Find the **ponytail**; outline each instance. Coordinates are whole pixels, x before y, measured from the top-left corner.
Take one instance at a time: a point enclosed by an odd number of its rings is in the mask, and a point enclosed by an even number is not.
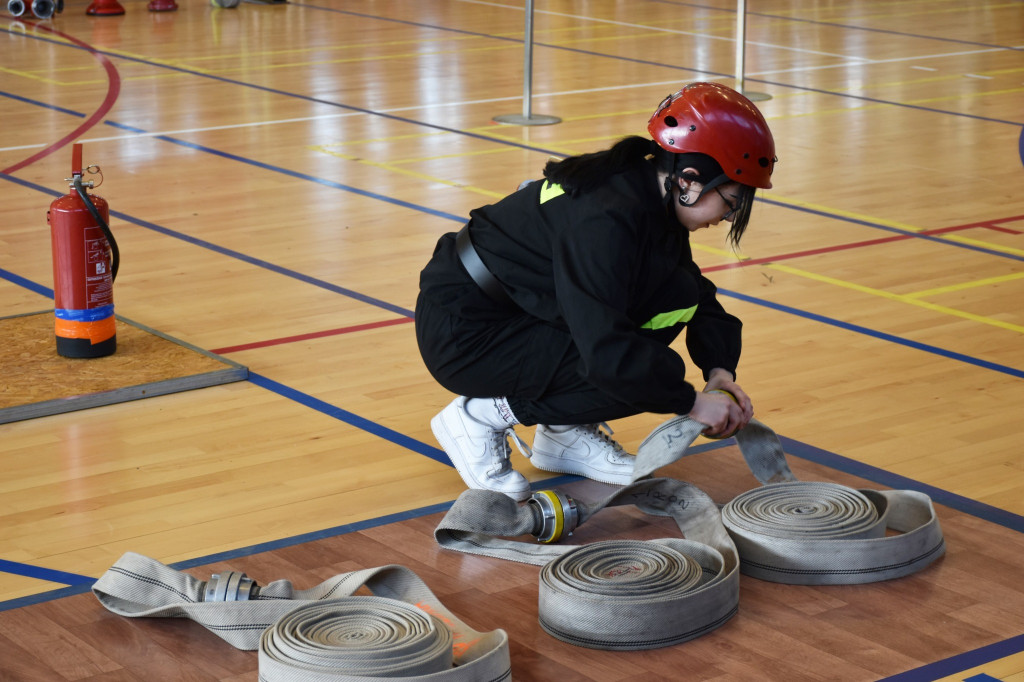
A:
[[[610,148],[602,151],[549,161],[544,168],[543,175],[550,181],[561,186],[569,195],[573,196],[590,191],[600,186],[612,176],[623,172],[645,161],[653,152],[656,146],[650,139],[637,136],[630,136],[620,140]]]

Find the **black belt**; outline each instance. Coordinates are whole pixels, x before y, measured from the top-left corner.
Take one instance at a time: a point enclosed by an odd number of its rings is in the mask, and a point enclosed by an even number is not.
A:
[[[515,303],[480,258],[474,247],[469,234],[469,226],[465,225],[456,235],[456,251],[461,262],[472,279],[489,298],[498,303],[515,308]]]

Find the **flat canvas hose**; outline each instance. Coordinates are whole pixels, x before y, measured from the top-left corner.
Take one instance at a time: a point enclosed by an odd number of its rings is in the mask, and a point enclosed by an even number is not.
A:
[[[667,538],[654,541],[608,541],[579,546],[541,544],[505,539],[535,532],[538,518],[531,505],[520,505],[504,494],[480,489],[468,489],[458,498],[435,531],[435,539],[446,549],[542,566],[539,593],[539,621],[544,630],[558,639],[589,648],[627,650],[656,648],[687,641],[718,627],[736,613],[739,594],[739,571],[737,550],[721,522],[719,510],[707,494],[687,482],[664,478],[636,482],[599,501],[576,500],[580,525],[604,507],[633,505],[649,514],[673,517],[686,539]]]
[[[737,559],[744,574],[777,582],[820,585],[872,582],[904,576],[924,568],[944,553],[944,540],[929,497],[912,491],[859,491],[833,484],[795,481],[776,433],[755,419],[735,436],[750,470],[764,486],[737,497],[720,511],[706,494],[682,480],[643,478],[688,454],[688,448],[706,426],[681,416],[661,424],[639,446],[633,483],[598,502],[573,501],[580,525],[604,507],[633,504],[648,513],[673,517],[687,540],[612,541],[580,546],[553,545],[549,536],[540,544],[507,539],[531,533],[540,538],[541,523],[534,504],[520,505],[501,493],[470,489],[461,495],[434,532],[439,545],[447,549],[543,566],[540,578],[539,617],[541,626],[558,639],[587,647],[605,649],[646,649],[685,641],[718,627],[736,612],[738,601]],[[903,533],[886,537],[887,527]]]
[[[945,544],[929,497],[912,491],[859,491],[833,484],[795,481],[777,437],[756,419],[735,435],[746,462],[763,486],[736,497],[720,511],[708,495],[692,484],[669,478],[645,478],[654,471],[683,457],[705,426],[678,416],[657,427],[639,446],[633,482],[600,501],[568,500],[563,493],[540,491],[525,505],[493,491],[469,489],[458,498],[435,531],[436,541],[446,549],[542,566],[538,596],[540,626],[552,636],[575,645],[612,650],[650,649],[687,641],[719,627],[738,611],[740,572],[775,582],[818,585],[873,582],[908,575],[929,565],[944,553]],[[433,682],[497,682],[511,679],[507,634],[503,630],[476,633],[444,607],[422,581],[406,567],[392,565],[341,575],[302,592],[283,579],[262,587],[233,570],[202,581],[143,556],[128,552],[96,582],[92,591],[107,609],[127,617],[183,617],[193,619],[239,649],[258,649],[261,682],[362,682],[385,678]],[[551,544],[607,506],[633,505],[647,513],[673,518],[685,539],[606,541],[577,546]],[[364,584],[376,597],[351,597]],[[544,541],[539,543],[508,539],[530,534]],[[392,632],[376,642],[376,633],[387,630]],[[887,536],[887,528],[902,534]]]
[[[741,494],[722,508],[722,520],[739,549],[742,573],[779,583],[813,585],[869,583],[901,577],[923,569],[945,553],[944,537],[929,496],[910,490],[856,490],[836,484],[798,481],[789,468],[780,442],[774,431],[755,419],[734,436],[752,473],[764,486]],[[705,426],[682,415],[669,420],[654,430],[639,446],[634,480],[687,455],[687,448]],[[898,531],[897,535],[887,535],[886,530]]]
[[[483,633],[472,630],[446,608],[416,574],[403,566],[391,565],[339,575],[308,590],[295,590],[288,580],[278,580],[260,588],[242,573],[215,574],[210,581],[202,581],[141,555],[126,552],[92,587],[103,607],[125,617],[183,617],[196,621],[238,649],[258,650],[260,682],[363,682],[382,679],[401,679],[407,682],[497,682],[512,679],[507,634],[502,630]],[[351,596],[364,585],[376,596]]]

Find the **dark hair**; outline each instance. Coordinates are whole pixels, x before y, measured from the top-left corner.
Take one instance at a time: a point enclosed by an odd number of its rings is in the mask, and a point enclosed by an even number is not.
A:
[[[657,146],[653,153],[658,169],[667,173],[670,179],[679,178],[684,168],[694,168],[697,172],[697,177],[692,178],[703,185],[701,196],[718,186],[732,181],[714,158],[706,154],[693,152],[683,153],[673,153]],[[747,184],[738,183],[736,206],[727,238],[734,248],[738,247],[749,221],[756,188]],[[671,188],[671,182],[668,182],[666,189]]]
[[[625,171],[645,161],[656,146],[650,139],[637,136],[630,136],[620,140],[607,150],[570,157],[560,160],[551,160],[545,166],[543,172],[544,177],[560,186],[571,196],[590,191],[602,185],[612,176]]]
[[[745,233],[749,220],[757,187],[741,184],[739,186],[735,212],[733,216],[727,238],[734,248],[738,248],[741,237]]]
[[[650,139],[637,136],[630,136],[622,139],[606,150],[569,157],[559,160],[550,160],[544,167],[543,174],[545,178],[559,185],[571,196],[591,191],[605,183],[611,176],[623,172],[652,157],[658,169],[667,172],[670,178],[677,178],[684,168],[691,167],[698,171],[697,181],[704,186],[703,193],[730,180],[715,159],[708,155],[700,153],[673,153],[663,149]],[[740,183],[736,208],[727,238],[736,248],[747,226],[756,188]],[[671,191],[666,200],[671,203]]]

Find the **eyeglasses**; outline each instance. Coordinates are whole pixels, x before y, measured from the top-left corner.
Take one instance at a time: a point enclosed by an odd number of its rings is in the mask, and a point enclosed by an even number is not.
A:
[[[737,210],[738,206],[729,201],[719,188],[715,186],[715,190],[719,195],[722,199],[724,203],[728,206],[730,210],[722,216],[721,220],[728,220],[734,215]]]

